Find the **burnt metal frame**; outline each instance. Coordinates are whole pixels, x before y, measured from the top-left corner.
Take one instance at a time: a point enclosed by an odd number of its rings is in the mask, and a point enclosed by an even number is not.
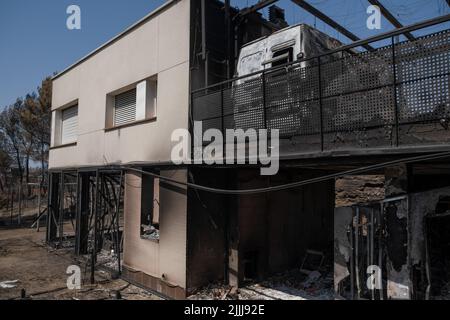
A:
[[[198,93],[207,91],[207,90],[232,84],[235,81],[262,74],[264,72],[268,72],[282,70],[287,67],[301,64],[303,62],[313,61],[326,56],[351,50],[355,48],[363,46],[364,44],[373,43],[391,38],[402,34],[409,31],[409,32],[437,25],[450,21],[450,14],[442,16],[400,28],[365,39],[356,41],[350,44],[341,46],[335,49],[330,50],[326,52],[312,57],[304,58],[271,68],[264,69],[263,71],[258,71],[242,76],[234,78],[191,91],[191,93]]]
[[[356,41],[360,40],[360,38],[329,17],[319,10],[306,2],[307,1],[301,0],[290,0],[308,12],[326,23],[337,31],[344,35],[352,41]],[[361,45],[370,51],[375,49],[374,48],[367,43]]]
[[[381,268],[383,265],[383,232],[384,228],[383,223],[383,212],[384,201],[376,201],[378,202],[356,204],[351,206],[352,216],[351,224],[347,226],[347,232],[350,247],[349,264],[350,296],[352,300],[361,298],[361,287],[366,284],[361,285],[360,278],[361,274],[366,274],[366,270],[360,270],[359,265],[361,261],[359,256],[360,242],[360,237],[362,233],[360,215],[361,209],[365,209],[366,213],[369,212],[370,217],[367,223],[367,230],[368,232],[366,242],[366,260],[367,266],[377,265]],[[382,283],[380,289],[369,289],[371,300],[383,300],[385,291]],[[377,263],[374,262],[376,258]]]
[[[402,28],[403,26],[390,12],[386,7],[377,0],[368,0],[369,3],[375,6],[379,7],[382,14],[391,24],[397,28]],[[411,41],[415,40],[415,37],[408,31],[407,30],[404,34],[408,40],[412,40]]]
[[[239,16],[244,16],[256,11],[258,11],[270,5],[279,1],[280,0],[260,0],[258,3],[250,7],[242,9],[238,13]]]
[[[50,170],[49,175],[50,188],[49,193],[49,212],[47,222],[47,230],[46,241],[48,245],[61,245],[64,237],[62,225],[65,219],[63,209],[65,192],[64,185],[64,175],[75,174],[71,177],[76,178],[76,216],[75,233],[74,254],[77,256],[89,254],[91,282],[95,281],[94,273],[97,266],[97,255],[103,243],[106,234],[111,236],[112,245],[115,250],[117,261],[117,270],[121,274],[121,263],[122,243],[120,223],[120,210],[124,189],[124,175],[123,170],[104,168],[88,169],[60,170]],[[105,219],[109,219],[109,224],[105,225]],[[89,241],[92,245],[89,251]]]
[[[307,61],[313,62],[317,61],[318,72],[320,77],[318,82],[319,86],[320,121],[321,149],[322,153],[324,150],[324,136],[322,102],[321,74],[321,60],[323,57],[330,56],[337,53],[341,53],[341,60],[343,56],[343,53],[366,44],[383,40],[391,39],[393,78],[392,83],[384,84],[367,89],[374,90],[389,87],[393,87],[395,122],[395,128],[396,132],[395,139],[395,146],[399,147],[399,123],[397,93],[398,86],[416,81],[421,81],[435,77],[448,76],[448,74],[443,74],[421,77],[412,80],[400,81],[397,78],[397,47],[408,42],[396,43],[395,37],[402,34],[416,30],[436,25],[450,20],[450,15],[443,16],[398,29],[392,31],[347,45],[335,49],[317,56],[298,60],[279,66],[267,69],[232,79],[200,89],[191,92],[191,108],[190,112],[192,120],[194,120],[195,102],[194,95],[197,98],[211,94],[215,94],[221,90],[221,115],[222,129],[224,129],[223,123],[225,116],[230,116],[229,114],[225,115],[223,105],[224,100],[223,95],[224,90],[229,90],[237,80],[258,76],[262,78],[263,106],[264,113],[268,107],[265,102],[266,98],[265,93],[265,89],[266,83],[265,79],[267,75],[282,70],[286,70]],[[219,118],[219,116],[209,118],[197,119],[201,121]],[[346,95],[354,93],[361,92],[361,90],[356,90],[353,92],[345,92]],[[427,38],[431,36],[429,34],[414,41]],[[376,50],[389,48],[387,46]],[[418,44],[417,47],[422,49],[422,46]],[[411,125],[415,121],[406,123]],[[337,97],[343,93],[338,93]],[[237,112],[233,110],[233,115]],[[332,95],[326,98],[333,97]],[[442,31],[436,34],[444,32]]]

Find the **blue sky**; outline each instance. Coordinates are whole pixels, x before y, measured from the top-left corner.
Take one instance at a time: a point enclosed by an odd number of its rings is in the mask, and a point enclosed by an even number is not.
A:
[[[126,28],[166,1],[162,0],[0,0],[0,108],[13,103],[15,99],[35,90],[45,76],[64,69]],[[324,12],[362,38],[393,29],[391,25],[383,19],[382,30],[371,31],[366,28],[366,10],[369,3],[365,0],[308,0],[308,2]],[[381,2],[405,25],[449,13],[449,8],[444,0],[382,0]],[[346,43],[348,40],[326,25],[301,9],[289,0],[280,0],[278,4],[286,10],[286,17],[289,23],[309,23]],[[82,29],[69,31],[66,27],[66,8],[72,4],[80,5],[82,16]],[[232,5],[242,7],[254,4],[258,0],[232,0]],[[438,28],[450,28],[449,24]],[[262,13],[267,17],[267,9]]]

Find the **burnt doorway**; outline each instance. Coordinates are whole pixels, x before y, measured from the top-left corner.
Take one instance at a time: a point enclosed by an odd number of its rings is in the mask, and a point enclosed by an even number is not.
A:
[[[449,298],[450,296],[450,211],[440,212],[440,208],[443,204],[441,200],[437,206],[436,215],[427,216],[425,221],[426,243],[427,267],[429,280],[428,297],[432,299]],[[445,200],[447,207],[450,203],[449,198]]]

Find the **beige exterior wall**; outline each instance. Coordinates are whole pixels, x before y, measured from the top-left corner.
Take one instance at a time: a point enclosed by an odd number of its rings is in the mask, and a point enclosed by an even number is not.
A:
[[[182,288],[186,288],[186,262],[187,230],[186,226],[187,222],[187,201],[186,194],[177,190],[165,188],[163,184],[160,188],[160,238],[159,242],[140,238],[140,231],[141,203],[141,187],[142,179],[140,174],[131,173],[126,175],[124,206],[125,216],[124,243],[124,266],[133,270],[140,271],[157,278],[162,278],[164,274],[164,281],[171,285],[176,285]],[[169,177],[186,182],[187,178],[186,170],[177,170],[175,171],[161,171],[161,175]]]
[[[143,163],[169,163],[172,146],[170,139],[174,129],[188,128],[190,19],[190,0],[179,0],[169,4],[136,27],[61,74],[54,79],[52,107],[54,118],[52,131],[52,147],[49,162],[50,169],[101,166],[112,164]],[[127,173],[126,177],[124,207],[125,222],[124,227],[124,266],[160,279],[172,286],[186,287],[186,193],[176,189],[160,187],[160,243],[140,238],[141,196],[141,175]],[[154,76],[157,76],[157,110],[156,119],[107,131],[111,102],[110,94]],[[76,145],[59,146],[57,137],[60,118],[60,111],[74,102],[78,104],[78,136]],[[187,181],[185,169],[173,171],[161,171],[161,174],[182,181]]]
[[[190,15],[189,0],[180,0],[175,2],[151,17],[144,23],[60,76],[53,81],[53,111],[63,108],[72,102],[78,100],[78,136],[77,145],[50,150],[49,165],[51,169],[59,168],[140,162],[169,162],[172,144],[170,139],[173,129],[188,127],[189,79],[189,33]],[[107,94],[156,75],[158,79],[157,120],[110,131],[105,131],[106,119]]]

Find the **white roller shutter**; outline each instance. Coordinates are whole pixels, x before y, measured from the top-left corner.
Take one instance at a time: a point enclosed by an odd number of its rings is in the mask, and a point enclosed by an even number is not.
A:
[[[136,88],[128,91],[121,94],[115,96],[114,117],[114,126],[119,126],[127,124],[136,121]]]
[[[77,141],[78,121],[78,106],[73,106],[62,111],[62,125],[61,144],[67,144],[72,143]]]

